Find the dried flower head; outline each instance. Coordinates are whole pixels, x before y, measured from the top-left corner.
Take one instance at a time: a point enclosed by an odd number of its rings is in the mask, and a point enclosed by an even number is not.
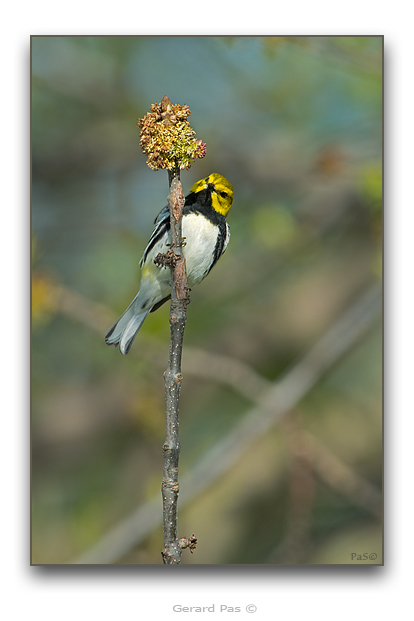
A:
[[[148,156],[147,161],[148,166],[154,170],[164,168],[171,170],[177,165],[182,169],[189,169],[195,159],[204,157],[206,153],[206,144],[201,141],[195,139],[195,132],[191,127],[188,121],[191,111],[187,105],[172,104],[168,97],[164,96],[160,104],[156,103],[151,105],[151,111],[142,119],[138,119],[137,125],[140,129],[140,141],[143,152]]]

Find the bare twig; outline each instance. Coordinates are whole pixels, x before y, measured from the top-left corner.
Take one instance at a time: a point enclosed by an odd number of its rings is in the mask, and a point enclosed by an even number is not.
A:
[[[178,165],[169,174],[170,191],[168,199],[170,210],[171,244],[169,253],[174,255],[174,261],[170,260],[171,280],[170,339],[169,360],[167,369],[164,374],[166,401],[166,436],[163,448],[164,462],[162,490],[163,506],[164,542],[162,554],[164,564],[179,564],[181,559],[181,548],[177,535],[177,510],[179,489],[178,478],[178,463],[180,450],[179,435],[179,399],[182,379],[181,364],[183,338],[187,315],[188,292],[185,259],[182,252],[182,228],[181,224],[184,201]]]
[[[259,386],[262,381],[269,385],[255,397],[257,406],[250,410],[235,428],[217,444],[211,448],[181,481],[180,507],[184,506],[202,493],[237,460],[247,447],[276,423],[300,401],[320,379],[326,371],[344,355],[370,328],[381,312],[382,286],[376,285],[362,296],[334,325],[299,362],[278,381],[273,384],[262,378],[256,382],[255,373],[252,378],[252,385]],[[141,506],[86,553],[76,560],[74,564],[110,564],[115,562],[146,538],[162,522],[158,510],[159,502],[155,499]],[[374,508],[365,500],[365,506],[377,516],[382,496],[369,482],[354,474],[352,470],[335,457],[335,465],[340,465],[342,483],[339,491],[352,494],[351,502],[355,496],[372,500]],[[318,475],[323,462],[329,454],[320,443],[312,441],[313,463]],[[243,376],[248,372],[244,364],[239,366]],[[338,478],[329,480],[325,479],[327,483],[337,485]],[[346,485],[347,473],[352,479],[352,486]],[[307,433],[306,438],[312,440],[311,434]],[[233,374],[233,385],[237,383]]]
[[[180,178],[180,169],[189,168],[193,159],[205,157],[206,145],[200,140],[195,140],[195,133],[188,121],[190,110],[187,105],[172,104],[168,97],[164,96],[160,103],[151,104],[150,112],[136,123],[140,130],[140,142],[144,153],[148,156],[147,165],[154,170],[167,169],[169,176],[169,194],[170,228],[171,242],[169,251],[164,255],[158,254],[154,261],[159,267],[171,267],[170,343],[168,367],[164,374],[166,401],[166,439],[163,447],[164,461],[162,489],[163,505],[164,543],[162,554],[164,564],[179,564],[181,559],[181,548],[177,536],[177,509],[179,488],[178,483],[178,464],[180,449],[178,427],[179,398],[182,379],[181,368],[182,345],[187,313],[188,294],[186,265],[182,250],[182,211],[184,200]]]

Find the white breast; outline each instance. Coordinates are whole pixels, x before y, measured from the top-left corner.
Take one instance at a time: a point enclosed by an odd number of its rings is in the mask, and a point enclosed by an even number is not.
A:
[[[182,234],[185,239],[185,244],[182,250],[186,260],[187,275],[189,287],[200,282],[206,275],[212,263],[218,235],[218,228],[210,221],[201,215],[195,214],[188,214],[183,218],[182,225]]]

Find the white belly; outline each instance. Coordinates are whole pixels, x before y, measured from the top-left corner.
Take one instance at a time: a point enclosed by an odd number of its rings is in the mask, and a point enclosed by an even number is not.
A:
[[[183,253],[186,260],[187,278],[189,289],[200,282],[207,275],[212,263],[218,235],[218,228],[203,216],[195,214],[187,214],[183,220],[182,233],[184,239]],[[164,243],[158,242],[147,255],[145,265],[142,270],[142,276],[138,304],[142,308],[150,307],[168,295],[171,289],[171,273],[169,267],[160,268],[155,266],[154,259],[158,253],[166,253],[169,249],[165,242],[170,243],[170,235]],[[227,238],[225,246],[229,243]]]

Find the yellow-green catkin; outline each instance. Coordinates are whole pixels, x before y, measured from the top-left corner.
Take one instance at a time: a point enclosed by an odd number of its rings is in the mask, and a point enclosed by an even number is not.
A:
[[[172,104],[168,97],[164,96],[160,104],[156,103],[150,106],[150,112],[145,115],[143,119],[138,119],[137,125],[140,129],[140,141],[143,152],[147,155],[147,165],[154,170],[164,168],[171,170],[177,166],[181,169],[189,169],[195,159],[204,157],[206,153],[206,144],[201,141],[195,139],[195,132],[191,127],[188,120],[191,112],[187,105]]]

